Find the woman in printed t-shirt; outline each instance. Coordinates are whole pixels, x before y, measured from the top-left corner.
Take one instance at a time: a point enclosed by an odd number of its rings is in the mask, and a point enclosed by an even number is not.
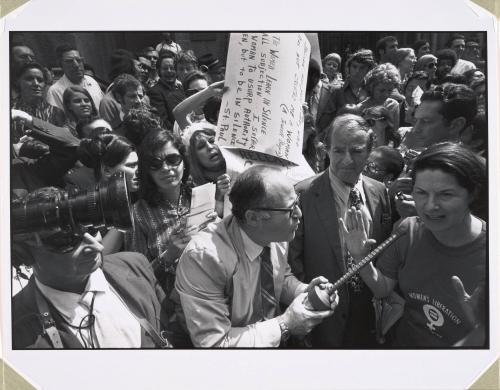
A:
[[[413,193],[418,216],[407,218],[401,225],[407,232],[401,236],[379,256],[375,266],[370,264],[361,270],[360,274],[376,297],[387,297],[396,287],[405,300],[404,312],[394,331],[392,345],[398,347],[450,347],[458,345],[485,346],[484,325],[486,321],[485,307],[486,263],[486,222],[471,214],[470,208],[486,181],[485,166],[474,153],[457,144],[441,143],[430,147],[420,154],[415,161],[412,174],[414,184]],[[369,245],[358,210],[351,210],[345,221],[344,234],[349,249],[355,260],[362,259],[369,251]]]

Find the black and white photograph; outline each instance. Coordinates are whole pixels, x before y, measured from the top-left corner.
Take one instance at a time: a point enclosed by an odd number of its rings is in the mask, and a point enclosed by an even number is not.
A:
[[[160,27],[156,21],[151,27],[93,28],[7,28],[5,69],[9,77],[1,86],[9,103],[3,111],[8,128],[8,189],[4,190],[11,216],[3,235],[10,234],[10,262],[3,262],[7,323],[3,322],[4,343],[16,367],[25,359],[64,361],[73,356],[91,369],[93,359],[133,359],[148,371],[164,360],[182,366],[175,388],[193,388],[194,378],[183,384],[179,377],[189,376],[199,367],[184,368],[190,361],[208,364],[201,372],[208,373],[215,362],[236,367],[232,381],[242,369],[233,359],[250,360],[256,376],[263,361],[284,360],[269,383],[254,379],[251,387],[301,389],[309,381],[287,378],[286,362],[304,358],[313,377],[337,360],[348,366],[387,358],[395,368],[405,356],[414,364],[476,355],[484,359],[497,353],[497,315],[491,304],[497,297],[497,268],[492,251],[492,171],[498,157],[492,147],[495,101],[489,92],[497,90],[496,62],[490,45],[497,39],[489,28],[405,28],[380,23],[378,28],[302,28],[203,28]],[[361,378],[311,383],[311,388],[372,388]],[[376,388],[402,388],[402,370],[392,378],[377,377]],[[446,387],[429,379],[407,384],[405,388]],[[126,363],[119,369],[125,376],[105,388],[127,388]],[[442,373],[459,368],[451,364]],[[64,388],[60,378],[54,388]],[[150,381],[144,388],[158,388]]]

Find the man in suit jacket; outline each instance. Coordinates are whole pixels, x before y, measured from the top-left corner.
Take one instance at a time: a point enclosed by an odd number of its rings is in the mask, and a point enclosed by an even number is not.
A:
[[[348,269],[349,256],[344,246],[340,231],[339,218],[343,218],[348,207],[354,206],[350,197],[352,192],[359,194],[361,201],[357,206],[362,211],[364,222],[370,226],[371,237],[379,243],[387,237],[391,230],[391,219],[390,204],[386,190],[383,184],[361,175],[373,143],[373,134],[365,120],[359,116],[351,114],[345,114],[336,118],[328,130],[327,141],[330,163],[330,167],[322,173],[297,184],[296,189],[300,196],[300,205],[303,215],[294,240],[290,243],[289,260],[293,273],[304,283],[319,275],[323,275],[332,283],[340,278]],[[333,316],[325,320],[312,331],[312,347],[327,348],[343,347],[348,348],[368,348],[376,345],[374,335],[375,321],[371,302],[372,294],[358,277],[338,290],[340,303]]]
[[[13,298],[12,339],[13,349],[36,348],[44,349],[55,348],[153,348],[169,346],[168,342],[160,335],[166,324],[165,310],[162,304],[165,297],[144,257],[136,253],[119,253],[102,258],[101,253],[103,247],[100,242],[100,234],[94,237],[87,233],[73,241],[66,233],[59,232],[43,238],[38,232],[36,242],[14,240],[13,249],[14,258],[33,265],[33,275],[28,285]]]

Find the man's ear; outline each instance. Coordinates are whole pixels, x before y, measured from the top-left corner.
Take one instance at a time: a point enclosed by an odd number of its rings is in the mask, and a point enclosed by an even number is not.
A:
[[[264,214],[262,211],[254,210],[247,210],[245,213],[245,220],[248,225],[253,227],[257,227],[260,225],[260,221],[268,218],[264,218]]]
[[[449,125],[450,131],[450,139],[454,140],[458,140],[462,131],[465,129],[466,125],[466,119],[463,117],[457,117],[450,122],[450,127]]]
[[[388,189],[394,180],[394,174],[392,173],[387,175],[386,175],[383,180],[383,181]]]

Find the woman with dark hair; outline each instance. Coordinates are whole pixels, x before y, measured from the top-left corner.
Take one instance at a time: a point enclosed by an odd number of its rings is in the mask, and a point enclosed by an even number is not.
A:
[[[179,298],[174,288],[176,270],[179,257],[190,240],[190,234],[201,227],[186,227],[186,219],[190,211],[191,195],[191,188],[187,181],[189,177],[189,166],[186,148],[179,137],[166,130],[159,128],[150,130],[141,143],[139,151],[139,166],[140,198],[133,206],[134,229],[131,234],[130,240],[126,240],[127,250],[135,251],[144,254],[149,260],[160,285],[169,298],[166,303],[169,316],[169,329],[172,333],[172,343],[177,347],[192,347],[186,328],[182,326],[184,322]]]
[[[46,74],[43,67],[40,64],[32,62],[22,66],[14,76],[14,83],[13,87],[18,96],[12,102],[11,108],[26,112],[33,117],[43,120],[60,127],[64,126],[66,119],[64,112],[58,108],[47,103],[44,99],[47,83]],[[25,128],[21,122],[13,122],[12,135],[12,142],[15,144],[23,137]]]
[[[190,209],[191,195],[191,189],[187,182],[189,175],[189,166],[186,148],[180,138],[165,130],[159,128],[150,130],[143,140],[139,150],[139,180],[140,184],[139,199],[133,206],[133,213],[135,225],[130,242],[130,250],[144,254],[152,264],[161,285],[168,294],[172,291],[175,278],[175,271],[178,259],[189,239],[185,231],[185,218]]]
[[[77,136],[76,127],[80,122],[84,124],[91,122],[93,119],[97,118],[97,110],[89,92],[84,88],[74,85],[76,86],[70,86],[66,88],[63,94],[63,104],[67,119],[67,126],[73,134]]]
[[[137,192],[139,188],[139,182],[137,173],[138,163],[138,157],[134,147],[126,138],[107,132],[100,131],[100,128],[94,129],[92,138],[86,138],[81,140],[78,150],[78,155],[79,161],[85,165],[75,170],[66,176],[66,180],[72,185],[82,188],[92,188],[97,184],[102,184],[108,181],[111,176],[118,172],[123,172],[126,180],[127,189],[133,203],[137,198]],[[104,249],[102,254],[111,254],[120,251],[123,245],[123,241],[124,237],[123,233],[115,229],[111,229],[106,232],[102,231]]]
[[[138,157],[134,147],[128,139],[111,133],[102,133],[90,139],[82,139],[78,151],[79,160],[86,166],[93,170],[94,178],[96,183],[101,183],[107,181],[111,176],[117,172],[124,172],[128,191],[133,193],[138,191],[139,187],[139,182],[137,174]]]
[[[471,213],[471,208],[479,201],[478,196],[486,183],[485,164],[471,151],[457,144],[449,142],[431,145],[416,158],[411,175],[414,184],[413,195],[418,216],[407,218],[399,227],[404,233],[379,256],[376,265],[370,264],[359,272],[376,297],[387,297],[397,288],[405,300],[403,314],[394,331],[392,345],[400,347],[452,347],[466,337],[469,346],[484,346],[485,340],[484,325],[486,321],[484,290],[486,279],[486,223]],[[351,254],[357,262],[369,252],[372,240],[368,240],[359,211],[350,210],[343,227],[345,240]]]

